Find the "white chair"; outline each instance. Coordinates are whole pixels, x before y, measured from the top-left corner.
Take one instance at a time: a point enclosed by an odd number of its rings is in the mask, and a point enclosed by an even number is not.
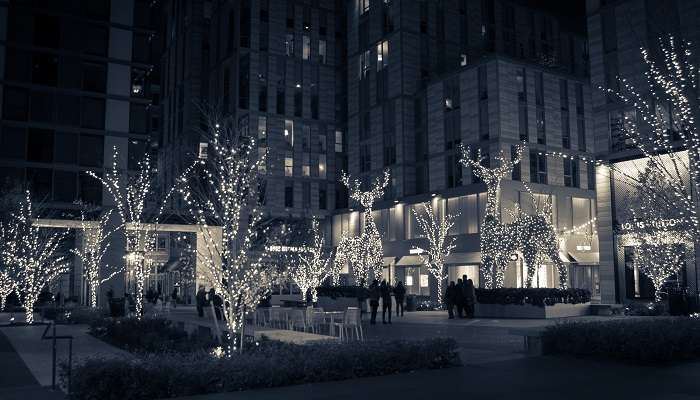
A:
[[[339,328],[339,337],[341,341],[346,340],[350,340],[352,335],[348,335],[354,331],[355,340],[364,341],[364,337],[361,322],[361,317],[360,310],[356,307],[348,307],[344,314],[343,321],[334,323],[335,326]]]
[[[307,323],[304,310],[289,310],[289,325],[288,329],[293,330],[298,330],[300,327],[302,331],[306,331],[307,327]]]
[[[308,306],[306,309],[306,328],[311,330],[312,333],[319,333],[321,325],[325,319],[323,313],[323,308],[319,309]]]

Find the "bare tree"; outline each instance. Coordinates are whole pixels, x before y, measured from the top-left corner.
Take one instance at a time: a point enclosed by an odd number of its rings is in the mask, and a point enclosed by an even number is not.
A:
[[[455,221],[458,215],[446,214],[442,219],[437,211],[433,209],[430,203],[423,203],[423,213],[419,213],[415,208],[413,211],[419,226],[427,237],[429,243],[429,247],[426,254],[421,253],[419,255],[423,263],[434,277],[437,281],[437,290],[438,294],[442,294],[442,283],[447,278],[444,267],[445,261],[455,247],[455,237],[449,237],[449,231],[455,225]]]
[[[215,116],[209,115],[209,138],[207,159],[200,161],[201,170],[198,178],[190,180],[189,186],[182,191],[189,213],[199,225],[199,238],[204,241],[197,255],[216,291],[224,301],[224,315],[231,341],[228,347],[228,354],[242,346],[236,339],[243,329],[246,314],[253,311],[262,298],[269,290],[273,276],[273,266],[263,261],[266,257],[265,240],[266,229],[259,229],[263,215],[261,208],[261,188],[262,180],[259,172],[265,164],[266,154],[258,154],[258,148],[253,138],[239,136],[228,120],[222,121]]]
[[[26,322],[30,324],[34,322],[33,313],[35,304],[42,290],[56,280],[60,274],[68,271],[68,262],[65,254],[62,250],[68,234],[68,230],[59,230],[47,228],[41,228],[34,223],[38,212],[33,208],[29,190],[25,195],[15,212],[11,213],[9,220],[0,224],[0,238],[2,242],[1,254],[4,267],[12,271],[10,275],[15,281],[14,287],[23,298],[22,302],[25,309]]]
[[[317,288],[330,275],[330,271],[329,267],[331,258],[325,248],[325,240],[322,232],[319,231],[319,222],[314,218],[311,223],[312,224],[313,242],[305,247],[303,252],[297,255],[297,262],[290,272],[291,277],[300,289],[302,295],[302,299],[306,300],[306,294],[310,289],[313,303],[317,301]]]
[[[109,239],[121,226],[110,228],[110,221],[112,210],[103,213],[94,221],[86,220],[86,211],[82,209],[81,214],[82,246],[70,250],[81,260],[84,275],[89,287],[89,303],[92,308],[97,308],[98,296],[100,285],[108,281],[113,277],[124,270],[123,266],[111,266],[107,264],[103,265],[103,258],[110,246]]]

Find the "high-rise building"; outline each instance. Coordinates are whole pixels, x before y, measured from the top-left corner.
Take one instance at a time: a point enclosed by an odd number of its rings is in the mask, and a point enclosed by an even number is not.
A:
[[[596,89],[591,92],[596,156],[616,166],[611,173],[606,167],[599,167],[597,177],[597,195],[599,207],[600,267],[602,300],[607,303],[626,302],[636,299],[654,299],[654,290],[650,280],[641,272],[635,261],[635,245],[626,243],[627,228],[633,219],[629,212],[631,199],[639,195],[634,192],[636,186],[625,183],[626,175],[633,176],[644,170],[647,161],[624,132],[630,122],[635,121],[643,135],[649,128],[631,105],[625,104],[615,96]],[[696,50],[700,37],[697,21],[700,16],[700,6],[697,2],[680,0],[660,2],[639,0],[611,1],[589,0],[587,4],[587,19],[590,48],[591,88],[609,88],[615,91],[621,91],[620,79],[624,79],[639,90],[643,97],[652,101],[646,74],[648,67],[643,61],[640,49],[645,47],[653,60],[664,63],[658,40],[667,39],[669,35],[692,42]],[[692,256],[681,271],[668,279],[669,285],[686,288],[696,296],[698,292],[697,260]],[[669,135],[677,135],[676,128],[672,122],[673,104],[654,101],[657,112],[669,116]]]
[[[146,0],[127,0],[51,1],[43,2],[2,0],[0,6],[0,179],[3,192],[13,187],[27,187],[36,200],[51,209],[76,211],[76,200],[108,208],[113,205],[100,182],[84,173],[91,170],[101,175],[103,168],[112,166],[114,149],[118,151],[118,168],[134,169],[157,137],[158,125],[158,71],[152,56],[160,51],[154,29],[157,3]],[[85,286],[77,259],[75,265],[61,280],[60,287],[66,296],[85,294]],[[123,262],[122,255],[112,252],[105,258],[114,266]]]
[[[409,294],[437,296],[435,281],[412,248],[428,246],[424,233],[419,230],[413,211],[422,212],[421,202],[431,202],[440,213],[460,214],[453,232],[457,246],[445,264],[449,281],[466,274],[478,284],[480,280],[480,226],[486,207],[485,185],[460,163],[460,145],[483,150],[485,164],[492,163],[500,150],[508,157],[516,146],[525,143],[524,156],[510,178],[501,182],[501,221],[510,222],[509,212],[516,204],[525,211],[551,204],[553,222],[559,233],[587,223],[596,215],[594,186],[585,163],[578,160],[593,157],[593,144],[586,36],[560,16],[513,1],[415,1],[354,1],[348,8],[348,153],[350,173],[368,180],[388,168],[393,175],[383,203],[375,205],[374,219],[383,238],[385,278],[405,283]],[[565,236],[559,252],[569,265],[570,285],[588,288],[598,296],[597,237],[589,230]],[[345,234],[359,234],[363,225],[356,211],[337,210],[332,222],[334,245]],[[534,285],[546,287],[558,286],[557,270],[549,263],[539,266]],[[521,254],[510,265],[505,280],[507,286],[524,286],[525,273]]]

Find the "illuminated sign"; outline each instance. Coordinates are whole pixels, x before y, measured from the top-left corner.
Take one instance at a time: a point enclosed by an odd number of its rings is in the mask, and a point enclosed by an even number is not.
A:
[[[622,231],[627,231],[647,229],[651,228],[658,229],[664,229],[673,228],[683,223],[683,220],[679,219],[652,219],[654,220],[635,221],[622,223],[620,227]]]

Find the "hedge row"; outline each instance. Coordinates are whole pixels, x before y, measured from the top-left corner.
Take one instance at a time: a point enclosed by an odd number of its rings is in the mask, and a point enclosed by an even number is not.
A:
[[[571,288],[567,289],[547,288],[498,288],[496,289],[477,289],[475,290],[478,303],[485,304],[520,305],[529,304],[540,307],[549,306],[560,303],[576,304],[589,302],[591,298],[590,290],[582,289],[577,289]]]
[[[700,318],[693,318],[656,317],[622,320],[568,323],[555,325],[547,328],[542,335],[543,354],[562,354],[624,360],[642,363],[664,362],[695,359],[700,359]]]
[[[132,318],[102,318],[93,320],[90,326],[90,334],[108,343],[131,352],[139,353],[154,352],[189,352],[201,350],[208,350],[217,345],[210,335],[189,334],[183,330],[173,326],[170,320],[162,318],[144,318],[140,319]]]
[[[168,398],[218,392],[225,392],[315,382],[341,380],[362,377],[383,375],[422,369],[436,369],[460,365],[456,342],[452,339],[431,339],[422,341],[404,341],[349,343],[325,343],[297,345],[265,341],[243,354],[236,354],[231,359],[217,358],[204,352],[184,354],[170,353],[143,356],[136,361],[89,359],[75,367],[73,371],[71,399],[122,400]]]

